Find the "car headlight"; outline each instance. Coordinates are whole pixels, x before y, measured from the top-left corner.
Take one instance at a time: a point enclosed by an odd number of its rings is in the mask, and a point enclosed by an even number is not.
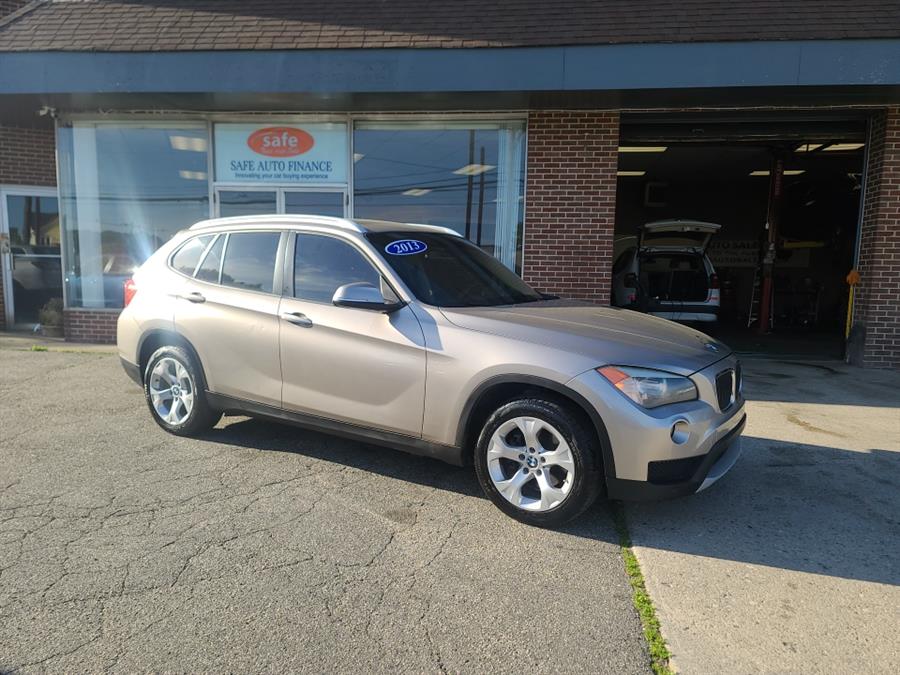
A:
[[[649,409],[672,403],[694,400],[699,396],[696,387],[689,378],[657,370],[622,366],[607,366],[597,369],[614,387],[638,405]]]

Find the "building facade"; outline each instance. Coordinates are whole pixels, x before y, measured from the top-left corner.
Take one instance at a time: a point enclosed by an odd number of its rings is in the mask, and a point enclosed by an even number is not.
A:
[[[112,341],[130,271],[177,231],[208,217],[260,213],[304,213],[433,223],[455,228],[544,292],[600,303],[610,302],[618,240],[626,240],[637,223],[658,217],[707,217],[726,223],[722,249],[750,248],[746,259],[721,257],[724,296],[733,297],[735,327],[753,318],[754,268],[771,243],[779,275],[773,307],[778,329],[802,339],[834,333],[851,360],[873,367],[900,367],[900,8],[893,3],[784,2],[736,9],[728,2],[645,3],[624,13],[620,3],[565,0],[552,8],[524,0],[483,7],[468,3],[366,3],[347,0],[327,7],[281,2],[84,0],[2,3],[0,25],[0,197],[2,201],[0,327],[28,328],[51,299],[63,298],[66,338],[77,341]],[[861,275],[851,308],[845,276],[853,268]]]

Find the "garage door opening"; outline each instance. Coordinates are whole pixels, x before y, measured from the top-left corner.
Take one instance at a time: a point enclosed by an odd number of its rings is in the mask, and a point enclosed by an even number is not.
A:
[[[849,290],[846,277],[854,266],[862,191],[866,128],[865,119],[808,119],[796,120],[702,116],[687,118],[623,118],[619,155],[612,303],[699,325],[740,351],[836,358],[843,357]]]

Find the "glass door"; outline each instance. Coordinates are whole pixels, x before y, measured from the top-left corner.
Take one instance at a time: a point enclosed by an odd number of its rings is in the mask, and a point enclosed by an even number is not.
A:
[[[284,214],[294,214],[317,215],[336,217],[344,217],[345,211],[345,194],[343,190],[326,191],[304,190],[284,190]]]
[[[278,213],[278,190],[262,190],[219,188],[216,192],[216,200],[217,216],[224,217],[241,216],[263,214],[273,214]]]
[[[33,188],[11,188],[6,190],[0,190],[2,227],[0,227],[0,241],[4,242],[0,250],[0,271],[4,276],[4,288],[6,304],[6,320],[8,326],[33,324],[38,322],[40,310],[51,300],[58,299],[61,305],[63,296],[58,202],[55,189]]]
[[[299,214],[344,217],[346,210],[346,190],[342,188],[334,189],[256,188],[218,187],[216,191],[216,202],[217,216],[224,217],[266,214]]]

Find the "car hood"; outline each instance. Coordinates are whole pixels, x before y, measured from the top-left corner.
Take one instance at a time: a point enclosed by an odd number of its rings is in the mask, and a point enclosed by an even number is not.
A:
[[[441,308],[442,312],[451,323],[467,329],[548,346],[589,357],[598,365],[627,365],[659,369],[682,375],[689,375],[710,365],[731,353],[728,347],[703,333],[670,321],[628,310],[573,301],[551,300],[510,306],[467,308]]]

